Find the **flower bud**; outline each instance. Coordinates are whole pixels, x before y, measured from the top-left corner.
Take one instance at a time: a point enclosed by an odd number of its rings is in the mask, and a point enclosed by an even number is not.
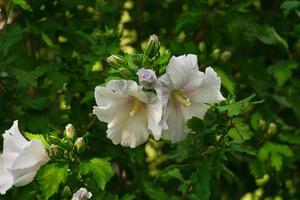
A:
[[[72,124],[68,124],[65,128],[65,133],[67,137],[67,138],[72,139],[75,137],[75,129]]]
[[[76,147],[77,151],[81,153],[82,152],[84,151],[85,147],[85,143],[84,138],[80,137],[76,140],[76,141],[74,145]]]
[[[139,77],[139,82],[143,87],[147,89],[151,89],[155,87],[157,81],[157,77],[154,71],[150,69],[146,69],[142,68],[138,70],[137,74]]]
[[[214,49],[211,55],[211,56],[214,60],[218,60],[220,56],[220,49],[218,48],[216,49]]]
[[[218,149],[214,146],[212,145],[208,147],[207,151],[210,153],[215,153],[217,150]]]
[[[118,71],[123,78],[128,78],[133,74],[130,72],[131,71],[126,68],[122,67],[118,69]]]
[[[71,190],[69,186],[65,186],[63,189],[62,194],[63,197],[68,197],[72,195],[72,194]]]
[[[271,122],[268,127],[267,133],[272,136],[273,135],[277,132],[277,125],[275,123]]]
[[[222,62],[226,62],[231,58],[232,54],[230,51],[226,51],[222,52],[222,53],[220,57],[220,58]]]
[[[49,153],[51,157],[56,157],[57,156],[59,152],[59,148],[58,145],[52,144],[51,145],[49,149]]]
[[[127,61],[120,56],[114,55],[110,55],[112,56],[109,56],[106,60],[108,64],[112,67],[117,69],[122,67],[126,67],[127,65]]]
[[[202,53],[206,51],[206,46],[205,42],[201,41],[200,43],[199,41],[198,48],[201,53]]]
[[[144,50],[144,53],[150,58],[155,57],[159,52],[160,47],[160,43],[158,37],[154,34],[152,35],[151,35],[147,44]]]

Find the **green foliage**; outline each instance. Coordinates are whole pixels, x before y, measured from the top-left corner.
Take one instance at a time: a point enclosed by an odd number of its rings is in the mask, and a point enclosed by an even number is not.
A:
[[[276,167],[274,168],[278,171],[281,170],[282,165],[283,157],[292,157],[293,155],[293,153],[291,149],[286,145],[278,144],[270,142],[268,142],[259,150],[258,154],[258,158],[262,161],[267,161],[269,158],[271,162],[271,166]]]
[[[24,134],[27,139],[32,140],[30,139],[35,139],[41,141],[47,149],[48,148],[50,147],[50,146],[48,142],[46,140],[44,136],[45,135],[39,134],[34,134],[26,132]]]
[[[92,174],[92,176],[96,182],[99,188],[101,188],[103,191],[105,188],[105,186],[110,179],[113,175],[114,174],[110,163],[106,160],[98,158],[93,158],[93,159],[81,163],[80,168],[83,175]]]
[[[53,195],[58,192],[60,185],[65,182],[68,176],[68,170],[69,168],[67,164],[49,164],[42,168],[37,177],[37,179],[43,192],[45,199],[47,200]]]
[[[43,142],[51,155],[51,161],[41,169],[33,182],[25,187],[15,187],[0,199],[71,199],[73,193],[83,186],[93,193],[92,199],[108,200],[163,199],[208,199],[217,200],[246,199],[249,195],[256,199],[299,199],[300,156],[296,153],[300,150],[300,82],[299,78],[300,42],[300,1],[245,0],[241,1],[219,0],[180,1],[160,0],[143,1],[133,0],[48,1],[44,0],[0,0],[0,109],[1,131],[7,130],[13,120],[19,119],[20,130],[29,131],[24,135],[29,139],[37,139]],[[130,76],[136,79],[135,72],[139,67],[154,68],[157,73],[163,74],[171,56],[190,53],[197,54],[201,71],[210,66],[215,69],[222,82],[221,92],[227,100],[211,107],[203,120],[194,118],[187,122],[191,133],[184,141],[174,144],[164,141],[152,140],[134,150],[113,145],[106,137],[107,124],[98,121],[92,114],[95,86],[104,85],[110,80]],[[161,44],[160,53],[150,59],[142,53],[148,37],[153,34],[158,35]],[[76,128],[76,134],[85,140],[85,151],[77,152],[75,144],[76,139],[70,140],[64,134],[64,127],[71,122]],[[105,59],[111,55],[118,55],[125,59],[129,72],[111,68]],[[111,160],[95,158],[106,157]],[[258,189],[262,194],[257,197]]]
[[[285,61],[279,61],[277,62],[273,65],[268,68],[268,72],[273,75],[277,82],[277,85],[280,87],[287,81],[291,78],[292,74],[292,70],[296,69],[298,67],[298,63],[292,60],[289,60]]]
[[[25,0],[12,0],[13,4],[20,6],[23,10],[32,11],[32,9],[31,8]]]

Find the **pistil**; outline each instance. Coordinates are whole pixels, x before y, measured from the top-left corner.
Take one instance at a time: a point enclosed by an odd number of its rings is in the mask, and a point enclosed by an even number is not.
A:
[[[190,103],[190,99],[185,97],[180,90],[175,90],[174,92],[173,90],[172,96],[176,101],[186,107],[189,106],[190,106],[191,102]]]
[[[144,103],[137,98],[134,98],[132,105],[133,105],[132,108],[131,112],[129,114],[130,117],[134,116],[141,108],[143,104]]]

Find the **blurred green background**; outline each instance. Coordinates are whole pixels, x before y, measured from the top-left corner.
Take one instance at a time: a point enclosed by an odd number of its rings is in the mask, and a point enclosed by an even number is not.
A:
[[[300,1],[264,0],[137,0],[79,0],[69,1],[27,0],[28,5],[24,0],[1,1],[0,6],[0,129],[3,132],[11,126],[13,120],[18,119],[22,130],[35,133],[55,132],[62,134],[66,123],[72,123],[79,134],[90,132],[86,157],[98,156],[110,158],[117,172],[107,187],[104,199],[168,199],[178,196],[182,199],[276,199],[300,199],[300,72],[299,68],[300,50]],[[105,60],[110,54],[139,52],[151,34],[158,35],[163,49],[169,49],[175,55],[192,53],[198,55],[200,70],[211,65],[222,79],[222,91],[225,97],[239,99],[245,98],[253,93],[257,93],[257,99],[264,99],[264,103],[248,107],[242,115],[254,135],[248,142],[258,153],[254,155],[227,155],[222,161],[227,170],[217,179],[202,183],[212,187],[194,189],[199,193],[210,194],[202,198],[197,195],[184,196],[186,184],[191,179],[189,172],[172,171],[165,179],[153,182],[159,172],[170,164],[166,158],[171,149],[179,151],[184,146],[176,146],[152,141],[133,150],[114,145],[106,137],[106,124],[97,121],[92,113],[95,86],[103,84],[108,75],[109,67]]]

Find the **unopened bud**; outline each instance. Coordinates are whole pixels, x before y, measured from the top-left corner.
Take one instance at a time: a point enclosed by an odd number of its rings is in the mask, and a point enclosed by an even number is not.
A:
[[[83,152],[85,148],[85,143],[84,138],[80,137],[76,140],[76,141],[74,145],[76,148],[78,152]]]
[[[126,68],[122,67],[118,69],[118,71],[123,78],[128,78],[132,76],[132,74],[130,70]]]
[[[206,46],[205,42],[201,41],[200,43],[199,41],[198,48],[201,53],[202,53],[206,51]]]
[[[211,55],[211,56],[214,60],[218,60],[220,56],[220,49],[218,48],[216,49],[214,49]]]
[[[117,69],[122,67],[126,67],[127,65],[127,61],[123,58],[120,56],[114,55],[110,55],[112,56],[109,56],[106,60],[110,66]]]
[[[72,195],[72,194],[71,190],[69,186],[65,186],[63,189],[62,193],[62,197],[68,197]]]
[[[147,44],[144,50],[144,53],[150,58],[155,57],[159,52],[160,47],[160,43],[158,37],[154,34],[152,35],[151,35]]]
[[[264,128],[265,130],[265,124],[266,124],[265,120],[261,119],[259,121],[259,128],[263,130]]]
[[[55,157],[57,156],[59,152],[59,148],[58,145],[52,144],[51,145],[49,149],[50,156]]]
[[[157,81],[157,77],[154,71],[150,69],[146,69],[142,68],[137,72],[137,74],[139,77],[139,82],[143,87],[147,89],[151,89],[155,87]]]
[[[68,124],[65,128],[65,133],[67,137],[67,138],[72,139],[75,137],[75,129],[72,124]]]
[[[222,53],[220,57],[220,58],[222,62],[226,62],[231,58],[232,54],[230,51],[226,51],[222,52]]]
[[[269,125],[267,132],[269,135],[274,135],[277,131],[277,125],[275,123],[271,122]]]
[[[212,145],[213,146],[209,146],[207,150],[209,153],[215,153],[217,151],[216,147]]]

